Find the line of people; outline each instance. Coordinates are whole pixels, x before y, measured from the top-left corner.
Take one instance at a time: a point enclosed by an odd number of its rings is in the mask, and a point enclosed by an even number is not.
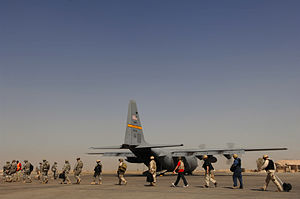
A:
[[[31,177],[30,177],[33,170],[33,165],[28,160],[24,160],[24,166],[19,161],[13,160],[12,163],[6,162],[3,168],[3,178],[5,182],[11,182],[20,181],[21,171],[23,174],[23,182],[28,183],[32,182]],[[260,169],[266,171],[267,175],[264,186],[260,189],[264,191],[267,189],[270,180],[277,186],[278,191],[283,191],[282,185],[278,181],[275,175],[276,168],[274,162],[266,154],[263,157],[264,162]],[[230,169],[233,173],[232,177],[233,181],[233,189],[244,189],[242,174],[241,160],[237,154],[233,154],[234,161]],[[69,175],[71,170],[71,166],[68,160],[65,160],[65,163],[62,168],[62,172],[58,175],[57,162],[52,165],[51,169],[54,179],[61,178],[60,184],[72,184]],[[214,169],[207,155],[203,155],[203,160],[204,162],[202,166],[205,171],[205,182],[204,187],[208,188],[211,181],[216,188],[218,184],[213,174]],[[173,173],[177,173],[177,178],[175,182],[170,185],[173,187],[177,187],[179,183],[180,179],[183,179],[184,187],[188,187],[189,185],[184,175],[185,173],[185,164],[180,156]],[[36,169],[37,174],[36,179],[40,180],[44,184],[48,183],[48,172],[50,169],[50,164],[45,158]],[[154,156],[150,156],[150,161],[148,166],[147,179],[146,181],[150,183],[149,186],[155,186],[157,182],[156,179],[156,172],[157,168]],[[118,185],[127,184],[127,181],[124,177],[127,167],[127,166],[123,159],[119,159],[119,163],[117,171],[118,180]],[[102,183],[102,165],[100,160],[96,160],[96,165],[94,169],[93,181],[90,183],[94,185]],[[75,184],[80,184],[81,180],[80,176],[83,168],[83,163],[78,157],[73,171],[76,182]],[[237,182],[239,179],[239,188]]]

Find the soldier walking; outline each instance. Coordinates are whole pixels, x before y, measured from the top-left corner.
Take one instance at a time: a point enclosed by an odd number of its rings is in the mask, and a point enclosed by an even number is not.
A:
[[[11,182],[11,178],[10,171],[11,165],[9,161],[7,161],[5,165],[3,167],[3,180],[6,182]]]
[[[17,159],[17,170],[16,177],[17,177],[16,181],[20,181],[21,175],[22,166],[21,161],[20,163]]]
[[[53,173],[53,178],[56,179],[57,179],[57,162],[54,162],[54,163],[51,168],[51,170]]]
[[[33,169],[33,167],[31,163],[27,160],[24,160],[24,166],[22,170],[23,170],[23,183],[31,183],[32,181],[30,175]]]
[[[155,159],[154,156],[151,156],[150,159],[149,168],[149,172],[152,176],[153,177],[153,181],[151,183],[150,181],[150,186],[155,186],[156,184],[156,170],[157,168],[156,163],[154,159]]]
[[[263,157],[264,163],[261,168],[261,170],[265,170],[267,173],[267,175],[264,186],[262,188],[263,191],[267,191],[266,190],[271,179],[276,186],[279,192],[283,191],[283,189],[282,187],[276,178],[275,173],[276,169],[275,162],[274,164],[273,160],[269,159],[269,157],[268,155],[264,155]]]
[[[208,188],[209,186],[209,182],[212,181],[210,182],[214,183],[215,187],[217,187],[217,183],[215,179],[213,178],[212,177],[212,172],[214,169],[207,155],[204,155],[203,157],[204,163],[202,167],[204,168],[205,172],[205,183],[204,187]]]
[[[35,179],[40,180],[42,179],[41,174],[42,167],[42,163],[40,161],[38,167],[37,165],[35,170],[36,174]]]
[[[68,160],[65,160],[65,163],[62,169],[62,173],[64,176],[64,178],[63,178],[61,183],[59,184],[71,184],[71,182],[69,178],[69,173],[71,169],[71,166]]]
[[[173,173],[177,172],[177,178],[174,184],[173,182],[171,186],[174,187],[176,187],[178,184],[181,178],[183,180],[184,184],[183,188],[184,187],[188,187],[189,186],[185,177],[184,174],[185,169],[184,164],[181,157],[178,157],[178,162],[173,172]]]
[[[125,171],[126,173],[127,166],[123,159],[119,159],[119,164],[117,172],[119,181],[119,183],[117,184],[121,185],[122,183],[123,182],[126,186],[127,182],[126,179],[124,177]]]
[[[76,180],[76,183],[74,184],[80,184],[81,180],[80,177],[81,171],[82,173],[83,163],[80,159],[80,158],[75,159],[77,160],[76,164],[75,164],[73,172],[74,172],[74,176]]]
[[[239,187],[237,185],[237,179],[238,179],[240,183],[240,187],[239,188],[241,189],[243,189],[242,171],[241,164],[241,159],[237,157],[239,156],[237,154],[233,154],[234,161],[230,169],[233,173],[233,189],[235,189]]]
[[[42,165],[41,174],[42,172],[42,183],[44,184],[48,183],[48,172],[50,168],[50,166],[49,162],[45,159],[44,158]]]
[[[96,160],[96,165],[94,169],[94,178],[93,182],[90,183],[92,184],[102,184],[102,176],[101,178],[102,174],[102,165],[100,160]]]
[[[17,164],[16,160],[13,160],[11,164],[10,170],[11,180],[15,182],[16,182],[17,178],[16,174],[17,170]]]

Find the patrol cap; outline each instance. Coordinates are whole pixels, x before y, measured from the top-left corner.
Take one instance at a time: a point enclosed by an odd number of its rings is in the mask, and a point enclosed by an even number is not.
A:
[[[118,160],[121,162],[123,162],[123,159],[121,158]]]
[[[209,156],[205,155],[204,154],[203,159],[207,159],[208,157]]]
[[[239,156],[237,154],[233,154],[233,158],[237,158]]]
[[[154,156],[150,156],[150,159],[153,160],[154,160]]]
[[[102,160],[97,159],[99,160],[96,160],[96,162],[100,162]]]
[[[263,154],[263,159],[267,159],[269,156],[265,154],[264,156]]]

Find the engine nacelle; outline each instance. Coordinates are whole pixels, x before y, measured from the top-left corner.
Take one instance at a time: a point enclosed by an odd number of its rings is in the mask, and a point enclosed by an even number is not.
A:
[[[134,157],[127,157],[126,160],[127,162],[134,163],[144,163],[142,159]]]

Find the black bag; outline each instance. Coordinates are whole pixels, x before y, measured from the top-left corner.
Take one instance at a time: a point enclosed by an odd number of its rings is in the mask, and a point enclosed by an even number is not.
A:
[[[33,171],[34,167],[31,163],[30,166],[30,173]]]
[[[65,178],[65,173],[60,173],[59,175],[59,179],[61,179],[65,180],[66,176]]]
[[[230,170],[231,172],[235,172],[236,168],[236,165],[232,165],[230,168]]]
[[[153,182],[154,181],[153,176],[150,172],[147,172],[147,177],[146,181],[149,182]]]
[[[292,188],[292,185],[289,183],[283,183],[283,189],[285,192],[289,192]]]

